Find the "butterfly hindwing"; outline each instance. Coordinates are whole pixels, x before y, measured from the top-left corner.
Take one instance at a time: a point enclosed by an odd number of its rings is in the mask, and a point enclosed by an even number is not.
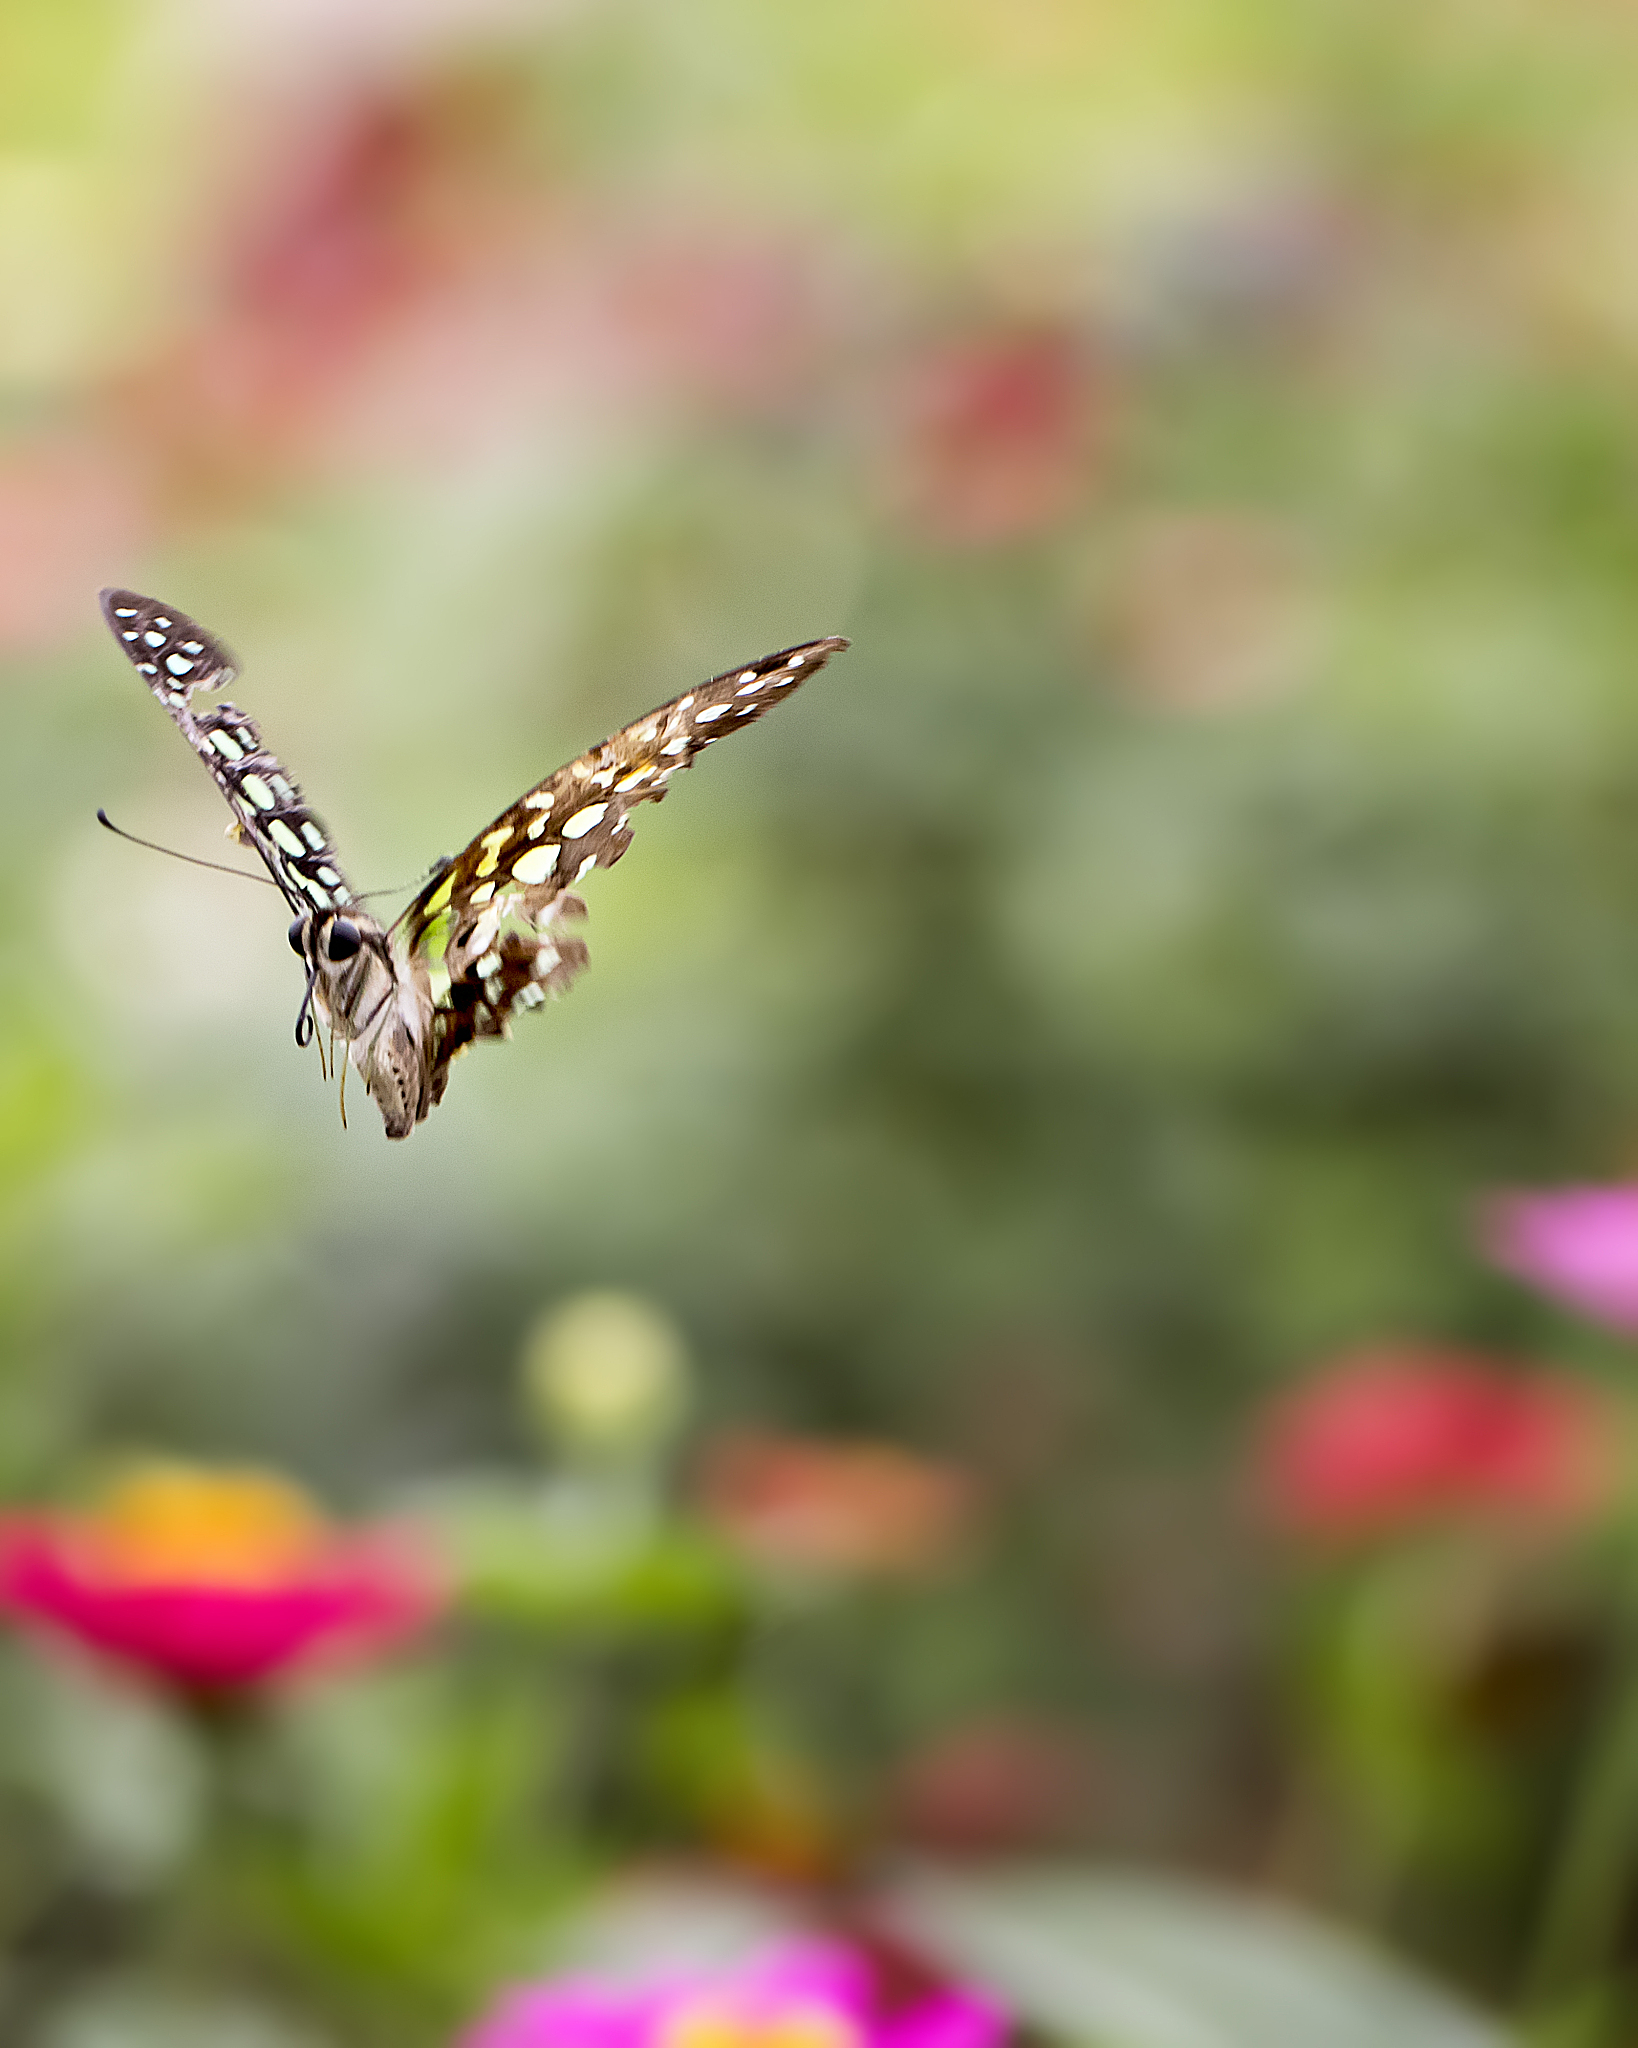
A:
[[[264,744],[255,722],[227,701],[196,709],[194,692],[224,689],[237,675],[236,663],[222,643],[178,610],[124,589],[104,590],[102,608],[113,633],[208,769],[235,815],[239,839],[255,850],[294,909],[303,912],[336,908],[352,903],[354,895],[338,865],[327,830],[309,809],[298,786]]]
[[[587,962],[584,943],[560,931],[563,920],[584,913],[578,898],[568,893],[592,868],[613,866],[630,844],[629,813],[637,803],[662,799],[669,779],[716,738],[752,723],[849,643],[838,636],[786,649],[719,675],[627,726],[530,789],[431,880],[405,912],[401,928],[407,969],[425,971],[447,1060],[476,1037],[503,1034],[513,1005],[531,1007],[568,984]]]

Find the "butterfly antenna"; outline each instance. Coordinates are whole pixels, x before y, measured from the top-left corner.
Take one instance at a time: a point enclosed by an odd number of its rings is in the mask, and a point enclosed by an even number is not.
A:
[[[418,884],[416,894],[389,926],[384,936],[390,938],[407,915],[422,891],[455,865],[455,855],[444,855],[434,862],[426,875]],[[390,894],[396,892],[384,890],[370,893],[377,894]]]
[[[96,814],[98,821],[110,832],[132,843],[193,865],[236,876],[260,885],[277,887],[271,878],[230,865],[207,860],[171,849],[132,834],[114,824],[103,809],[99,807]]]
[[[340,1115],[344,1131],[347,1127],[345,1100],[347,1073],[349,1062],[347,1055],[347,1047],[344,1041],[341,1062],[339,1101]]]

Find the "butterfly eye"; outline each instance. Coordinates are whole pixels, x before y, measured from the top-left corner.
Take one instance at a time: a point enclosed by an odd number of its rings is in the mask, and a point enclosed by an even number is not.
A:
[[[308,919],[304,916],[297,916],[288,927],[287,938],[291,949],[299,955],[305,955],[305,937]]]
[[[330,960],[339,961],[352,957],[360,950],[361,937],[358,927],[351,920],[338,917],[331,922],[326,937],[326,951]]]

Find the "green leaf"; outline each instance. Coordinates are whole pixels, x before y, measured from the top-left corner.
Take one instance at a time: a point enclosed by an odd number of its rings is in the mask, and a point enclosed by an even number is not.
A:
[[[1192,1883],[1038,1870],[976,1875],[924,1870],[904,1878],[888,1896],[890,1918],[944,1965],[991,1987],[1025,2020],[1062,2039],[1109,2048],[1505,2048],[1509,2034],[1359,1942],[1302,1913]]]

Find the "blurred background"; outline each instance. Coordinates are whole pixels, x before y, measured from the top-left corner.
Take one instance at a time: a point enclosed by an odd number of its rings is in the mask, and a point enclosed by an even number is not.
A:
[[[1637,1296],[1577,1303],[1495,1219],[1496,1189],[1604,1182],[1613,1207],[1567,1256],[1638,1270],[1638,1222],[1618,1205],[1638,1121],[1638,19],[1594,0],[879,3],[613,0],[9,0],[0,21],[0,1489],[18,1530],[143,1484],[275,1486],[426,1545],[445,1618],[388,1657],[291,1687],[125,1655],[13,1575],[0,1700],[0,2032],[29,2048],[191,2041],[247,2047],[442,2042],[615,1872],[664,1858],[834,1901],[881,1869],[1143,1871],[1294,1903],[1559,2044],[1630,2042],[1638,1945],[1638,1568],[1625,1449]],[[367,888],[412,879],[558,762],[709,672],[825,632],[854,643],[798,700],[639,819],[633,859],[588,889],[593,970],[571,998],[463,1064],[438,1115],[390,1149],[360,1089],[349,1130],[290,1029],[301,987],[275,900],[107,839],[93,815],[215,859],[223,807],[97,617],[107,582],[176,602],[237,650],[237,685]],[[118,1579],[224,1578],[216,1508]],[[1088,2009],[1081,2039],[1149,2048]]]

